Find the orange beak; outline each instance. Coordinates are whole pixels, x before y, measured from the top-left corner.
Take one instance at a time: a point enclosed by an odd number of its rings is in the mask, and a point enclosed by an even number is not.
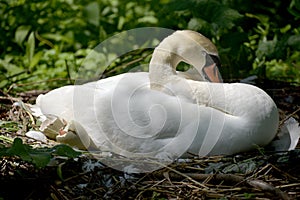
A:
[[[220,73],[218,68],[216,64],[214,62],[214,64],[207,66],[206,65],[203,69],[203,72],[207,80],[211,82],[222,83],[223,81]]]

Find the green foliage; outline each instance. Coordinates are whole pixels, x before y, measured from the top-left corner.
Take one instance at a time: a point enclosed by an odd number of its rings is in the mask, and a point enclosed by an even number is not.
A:
[[[179,28],[189,28],[203,33],[210,38],[217,44],[223,63],[222,75],[226,78],[240,78],[246,76],[250,73],[256,74],[263,78],[278,79],[282,79],[299,83],[300,71],[300,59],[297,57],[299,49],[299,11],[299,0],[295,0],[290,2],[270,1],[271,0],[254,3],[250,0],[227,0],[219,1],[194,0],[190,1],[171,1],[167,12],[175,11],[176,18],[172,15],[169,16],[171,22],[171,18],[175,19],[174,23],[178,23]]]
[[[66,145],[63,145],[63,144],[55,146],[51,148],[44,148],[34,149],[30,146],[26,144],[24,144],[20,138],[15,138],[11,147],[4,147],[0,148],[0,157],[9,156],[17,156],[23,160],[35,164],[36,167],[41,168],[46,166],[50,161],[53,156],[63,156],[69,158],[75,158],[82,154],[74,150],[70,147]]]
[[[255,194],[249,193],[244,193],[245,200],[246,199],[251,199],[255,198]]]
[[[18,131],[20,129],[20,125],[18,123],[11,121],[6,121],[0,120],[0,129],[4,131],[9,133]]]
[[[222,74],[225,79],[242,78],[252,74],[256,74],[263,78],[282,79],[299,83],[300,71],[300,29],[299,25],[300,15],[300,0],[282,1],[274,1],[268,0],[254,3],[250,0],[193,0],[187,1],[165,0],[145,0],[141,1],[127,0],[67,0],[42,1],[34,0],[0,0],[0,7],[0,63],[0,89],[17,92],[35,89],[49,89],[68,84],[73,84],[74,80],[83,60],[96,45],[113,35],[119,32],[140,27],[154,26],[175,29],[191,29],[201,32],[213,41],[218,47],[223,65],[221,69]],[[110,73],[103,77],[128,71],[133,67],[130,60],[138,60],[138,55],[134,52],[113,61],[109,67]],[[148,63],[151,52],[147,52],[139,62],[134,62],[135,65]]]

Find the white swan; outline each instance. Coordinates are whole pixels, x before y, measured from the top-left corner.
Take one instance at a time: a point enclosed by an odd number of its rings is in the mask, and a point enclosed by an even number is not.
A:
[[[218,56],[215,46],[206,38],[200,34],[192,31],[177,31],[163,40],[155,50],[149,66],[149,73],[144,72],[123,74],[82,85],[61,87],[37,98],[35,108],[39,109],[41,113],[47,117],[54,115],[67,121],[73,128],[85,147],[92,146],[126,156],[149,156],[157,158],[167,158],[174,159],[189,153],[201,156],[217,154],[232,154],[250,150],[268,144],[275,136],[278,126],[278,113],[275,103],[265,92],[255,86],[239,83],[229,84],[212,82],[222,82],[217,68]],[[176,72],[176,66],[181,60],[191,64],[196,70],[185,73]],[[72,140],[65,139],[69,133],[64,132],[56,137],[59,141],[66,142],[74,145],[81,146],[75,136],[71,134]]]

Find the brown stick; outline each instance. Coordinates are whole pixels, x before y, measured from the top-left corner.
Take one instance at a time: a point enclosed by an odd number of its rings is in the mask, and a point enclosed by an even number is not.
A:
[[[262,191],[271,193],[281,198],[281,199],[288,200],[289,198],[287,194],[279,189],[270,184],[260,180],[252,179],[246,180],[244,177],[236,175],[230,174],[213,174],[215,175],[208,174],[188,173],[181,173],[195,180],[204,180],[212,176],[211,180],[222,181],[234,183],[238,183],[239,184],[244,183],[249,186],[251,186]],[[169,175],[170,179],[181,179],[184,177],[179,174],[173,172],[169,172]],[[155,176],[163,176],[163,174],[155,174]]]
[[[296,113],[300,111],[300,106],[299,108],[287,116],[279,123],[279,127],[281,127],[284,123],[286,121],[291,117],[296,114]]]

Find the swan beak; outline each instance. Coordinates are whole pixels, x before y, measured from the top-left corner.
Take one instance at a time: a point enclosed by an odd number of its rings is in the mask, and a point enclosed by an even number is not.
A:
[[[214,62],[214,64],[207,66],[206,65],[203,69],[203,73],[205,74],[205,78],[209,81],[211,82],[222,83],[223,81],[220,73],[218,68],[216,64]]]

